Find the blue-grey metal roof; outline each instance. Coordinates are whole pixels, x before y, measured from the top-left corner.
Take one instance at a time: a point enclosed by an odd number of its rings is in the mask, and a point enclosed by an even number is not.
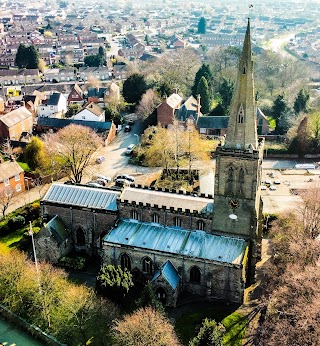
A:
[[[174,289],[178,286],[179,280],[180,279],[177,271],[170,261],[168,259],[155,274],[151,281],[152,282],[156,280],[161,274],[173,289]]]
[[[117,205],[116,201],[120,193],[121,192],[108,190],[104,188],[97,188],[85,186],[73,185],[56,183],[51,185],[51,186],[41,201],[45,202],[49,202],[83,207],[113,211],[117,211]]]
[[[66,119],[62,119],[46,117],[38,117],[37,125],[41,126],[45,126],[59,128],[63,128],[71,124],[75,124],[84,126],[101,131],[106,131],[110,129],[112,124],[112,122],[108,121],[109,122],[92,121],[80,120]]]
[[[105,92],[108,88],[102,87],[104,88],[98,88],[90,87],[92,88],[88,88],[88,97],[99,97],[99,98],[103,97]]]
[[[56,240],[58,244],[61,244],[68,236],[70,232],[66,229],[66,227],[60,218],[57,215],[51,219],[45,226],[52,235]]]
[[[110,231],[104,238],[104,243],[109,243],[129,246],[170,253],[180,254],[185,256],[211,260],[220,262],[236,264],[241,264],[247,245],[246,240],[235,238],[209,234],[203,231],[193,231],[175,227],[166,227],[162,225],[153,223],[144,223],[129,219],[122,219],[115,228]]]

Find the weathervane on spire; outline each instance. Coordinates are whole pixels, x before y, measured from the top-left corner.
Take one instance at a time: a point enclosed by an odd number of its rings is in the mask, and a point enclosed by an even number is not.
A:
[[[250,4],[249,7],[249,19],[250,17],[252,7],[253,9],[253,4]]]

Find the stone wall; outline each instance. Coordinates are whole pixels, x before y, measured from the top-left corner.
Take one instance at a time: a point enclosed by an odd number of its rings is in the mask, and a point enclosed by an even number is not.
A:
[[[152,206],[136,205],[128,203],[121,203],[121,201],[118,205],[120,217],[125,218],[133,218],[132,210],[136,212],[138,217],[138,220],[144,222],[153,222],[155,213],[159,216],[159,223],[165,226],[175,226],[175,218],[179,218],[181,221],[181,227],[185,229],[192,230],[198,230],[198,221],[202,220],[204,223],[204,231],[210,233],[212,229],[212,214],[209,215],[205,214],[201,214],[193,212],[177,211],[172,210],[163,208],[156,208]],[[192,208],[191,204],[189,208]]]
[[[121,261],[121,254],[127,254],[131,260],[131,269],[138,268],[142,273],[142,259],[147,256],[153,261],[155,272],[164,263],[168,260],[170,260],[178,272],[181,278],[181,291],[187,292],[210,298],[225,300],[241,303],[243,299],[244,282],[242,278],[244,269],[242,265],[237,265],[211,261],[202,259],[188,257],[177,254],[173,254],[144,249],[133,248],[104,243],[103,246],[103,264],[109,264],[120,265]],[[194,283],[190,282],[190,271],[193,266],[197,266],[201,273],[201,278],[200,283]]]
[[[101,244],[101,239],[113,226],[117,218],[117,212],[113,212],[104,210],[96,210],[89,208],[81,208],[71,207],[64,205],[56,205],[42,202],[41,205],[42,215],[52,217],[57,214],[65,225],[67,229],[71,231],[71,240],[74,245],[75,250],[83,251],[89,254],[96,254],[100,248]],[[77,246],[76,231],[79,227],[84,231],[85,237],[85,246]]]

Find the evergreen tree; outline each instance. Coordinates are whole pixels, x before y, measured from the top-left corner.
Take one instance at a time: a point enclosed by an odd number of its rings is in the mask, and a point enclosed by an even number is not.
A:
[[[28,144],[24,152],[24,155],[26,162],[31,169],[34,170],[39,167],[44,163],[44,145],[40,138],[34,136]]]
[[[201,34],[205,34],[206,32],[206,19],[203,17],[201,17],[198,24],[198,33]]]
[[[146,92],[147,88],[147,85],[143,75],[136,73],[129,76],[123,85],[123,96],[126,102],[131,103],[138,103],[141,99],[142,95]]]
[[[201,77],[201,78],[198,84],[197,90],[197,94],[199,94],[201,98],[201,111],[204,115],[205,114],[209,113],[211,105],[211,99],[208,85],[207,81],[205,77]]]
[[[104,57],[104,48],[101,46],[99,46],[98,55]]]
[[[202,65],[195,75],[194,83],[192,87],[192,93],[195,98],[197,95],[197,88],[201,77],[205,77],[207,81],[209,88],[210,93],[212,92],[212,88],[213,74],[212,70],[209,64],[202,64]]]
[[[223,345],[222,341],[222,337],[224,332],[224,326],[220,324],[218,325],[214,320],[210,320],[206,318],[203,322],[203,323],[199,331],[198,335],[189,342],[189,346],[221,346]]]
[[[18,48],[18,49],[15,60],[15,64],[20,68],[36,69],[38,68],[39,60],[39,54],[35,47],[33,45],[29,46],[28,47],[23,44],[20,44]]]
[[[289,111],[289,107],[288,107],[287,103],[284,98],[284,95],[278,95],[278,96],[275,100],[272,107],[272,115],[273,117],[276,121],[276,131],[277,133],[281,133],[282,132],[280,124],[280,117],[282,116]]]
[[[301,89],[297,95],[294,102],[294,106],[293,107],[296,114],[300,113],[301,112],[305,112],[307,111],[307,107],[310,96],[308,92],[304,89]]]
[[[234,89],[234,83],[231,81],[224,78],[219,86],[219,87],[218,91],[221,97],[221,105],[223,106],[225,114],[229,112],[229,108],[231,103]]]

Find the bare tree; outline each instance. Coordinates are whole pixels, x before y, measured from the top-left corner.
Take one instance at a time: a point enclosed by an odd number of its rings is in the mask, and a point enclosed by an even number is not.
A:
[[[19,146],[19,148],[14,148],[12,147],[11,142],[9,138],[7,138],[3,143],[0,148],[1,154],[6,158],[12,160],[16,160],[19,155],[21,154],[22,150]]]
[[[2,214],[2,217],[5,218],[5,215],[7,210],[11,204],[12,203],[12,199],[14,195],[14,191],[12,187],[10,186],[5,186],[1,188],[0,189],[0,206]]]
[[[146,119],[149,115],[153,113],[156,108],[159,104],[161,100],[158,94],[151,89],[148,89],[145,94],[142,95],[142,98],[136,110],[136,113],[141,120],[142,120]]]
[[[172,326],[168,320],[160,313],[150,307],[142,308],[130,315],[125,316],[123,320],[116,320],[114,328],[114,345],[121,346],[125,345],[130,346],[146,346],[150,345],[157,346],[178,346],[180,344]]]
[[[46,136],[44,141],[46,150],[49,160],[46,160],[50,163],[48,169],[56,173],[64,171],[70,179],[72,181],[76,183],[80,183],[85,169],[90,163],[90,161],[94,153],[102,144],[102,140],[94,131],[87,127],[72,124],[66,127],[54,134],[50,134]]]

